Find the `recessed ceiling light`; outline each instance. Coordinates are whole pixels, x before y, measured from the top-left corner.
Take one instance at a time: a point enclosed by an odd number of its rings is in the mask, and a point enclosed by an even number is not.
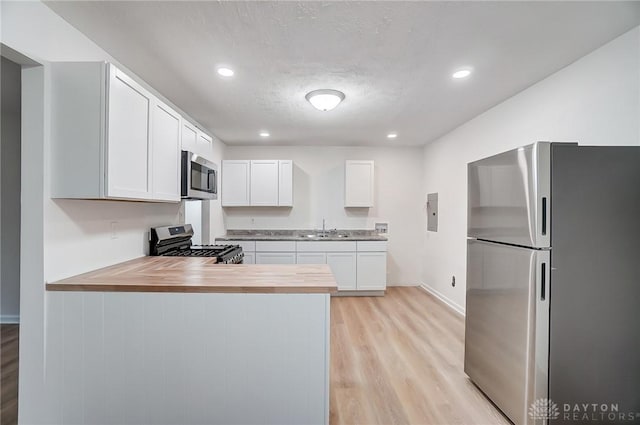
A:
[[[329,89],[322,89],[309,92],[305,97],[316,109],[323,111],[329,111],[335,108],[345,97],[344,93],[337,90]]]
[[[221,67],[217,69],[218,74],[224,77],[230,77],[234,75],[234,71],[232,69],[225,67]]]
[[[394,139],[398,137],[397,133],[389,133],[388,135],[387,133],[387,138],[392,139]]]
[[[461,79],[469,77],[471,74],[471,69],[462,69],[453,73],[452,76],[455,79]]]
[[[265,131],[261,132],[258,134],[262,137],[269,137],[270,135],[270,133]]]

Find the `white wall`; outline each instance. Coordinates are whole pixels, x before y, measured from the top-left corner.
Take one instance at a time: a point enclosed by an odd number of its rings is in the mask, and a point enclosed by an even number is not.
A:
[[[425,245],[423,283],[439,293],[460,309],[464,309],[466,280],[466,229],[467,163],[503,151],[540,140],[553,141],[575,141],[587,145],[640,145],[640,28],[636,28],[535,85],[502,103],[435,141],[424,147],[424,181],[423,200],[429,192],[439,192],[439,229],[437,233],[423,231]],[[457,276],[455,289],[450,283],[452,275]]]
[[[143,255],[147,252],[147,234],[149,227],[176,223],[184,220],[182,204],[154,204],[127,202],[70,200],[49,200],[47,186],[45,196],[45,219],[47,223],[45,231],[45,271],[47,280],[54,280]],[[21,53],[44,62],[63,61],[91,61],[106,60],[119,64],[115,59],[40,2],[2,2],[2,34],[3,42]],[[222,220],[218,202],[217,211],[215,206],[211,207],[213,218],[212,233],[221,234]],[[220,157],[213,160],[220,161],[225,145],[217,140],[208,157]],[[111,222],[117,222],[117,238],[112,237]],[[126,65],[118,64],[125,69]]]
[[[183,218],[182,204],[159,204],[112,201],[56,200],[49,198],[49,129],[50,123],[48,63],[56,61],[112,61],[127,70],[107,53],[40,2],[1,2],[1,42],[45,66],[23,69],[23,107],[22,146],[23,158],[29,158],[29,166],[22,169],[22,223],[28,227],[22,229],[23,252],[27,251],[30,257],[22,259],[20,302],[21,320],[19,406],[20,423],[50,423],[53,414],[48,403],[52,391],[60,390],[49,386],[44,366],[47,355],[46,349],[47,295],[43,283],[144,255],[147,249],[146,237],[149,227],[180,222]],[[222,233],[222,215],[218,202],[216,211],[212,211],[212,232]],[[222,156],[224,145],[217,140],[210,157]],[[111,222],[117,222],[117,237],[112,239]]]
[[[21,134],[20,130],[21,122],[20,116],[21,104],[21,66],[3,57],[0,70],[1,82],[1,138],[2,142],[0,160],[1,158],[1,191],[2,201],[0,209],[1,242],[0,305],[0,323],[15,323],[19,320],[20,286],[20,167]]]
[[[419,194],[422,186],[422,148],[331,147],[252,146],[243,147],[226,146],[225,159],[291,159],[294,163],[294,208],[240,207],[224,208],[225,224],[228,229],[305,229],[320,228],[324,217],[328,228],[355,229],[373,229],[376,222],[389,222],[388,267],[388,281],[390,285],[416,285],[420,282],[421,242],[419,235],[424,223]],[[344,208],[344,168],[346,159],[363,159],[375,161],[375,206],[371,208]]]

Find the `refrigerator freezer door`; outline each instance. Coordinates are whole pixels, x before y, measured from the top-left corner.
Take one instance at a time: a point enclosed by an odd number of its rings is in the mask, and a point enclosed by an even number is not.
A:
[[[488,240],[524,246],[543,248],[550,246],[550,147],[549,142],[539,142],[468,164],[468,236]]]
[[[538,420],[529,412],[535,400],[547,398],[548,384],[549,272],[549,251],[523,248],[468,239],[465,350],[465,371],[475,383],[516,425],[543,424],[543,419]]]

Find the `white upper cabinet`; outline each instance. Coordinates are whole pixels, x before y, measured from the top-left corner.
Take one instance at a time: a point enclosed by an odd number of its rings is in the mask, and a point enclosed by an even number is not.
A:
[[[182,128],[181,149],[187,151],[193,152],[197,150],[198,132],[195,126],[187,121],[183,121]]]
[[[293,160],[279,160],[279,183],[278,206],[284,206],[293,207]]]
[[[180,115],[163,103],[157,101],[153,103],[152,130],[151,134],[153,142],[152,149],[152,179],[151,177],[153,199],[178,202],[180,198],[180,147],[181,125],[182,119]]]
[[[293,162],[289,160],[223,160],[222,165],[222,206],[228,207],[237,206],[293,206]]]
[[[198,143],[205,149],[209,148],[209,147],[213,142],[212,138],[206,134],[202,132],[199,132],[198,137]]]
[[[183,118],[181,141],[181,150],[188,151],[199,155],[206,159],[213,161],[213,139],[196,126],[184,119]]]
[[[179,163],[180,159],[181,117],[143,86],[110,63],[99,62],[65,63],[52,63],[51,70],[52,139],[51,146],[51,193],[54,198],[111,199],[175,202],[179,202]]]
[[[368,160],[347,160],[345,167],[345,207],[373,207],[374,203],[374,161]]]
[[[108,103],[107,157],[107,197],[142,199],[151,199],[150,188],[150,172],[148,159],[150,154],[150,131],[152,95],[130,78],[114,67],[110,67],[109,78]]]
[[[250,160],[224,160],[222,163],[222,192],[221,196],[222,206],[245,206],[249,205],[250,199]]]
[[[278,160],[251,160],[250,191],[250,206],[278,206],[279,182],[279,167]]]

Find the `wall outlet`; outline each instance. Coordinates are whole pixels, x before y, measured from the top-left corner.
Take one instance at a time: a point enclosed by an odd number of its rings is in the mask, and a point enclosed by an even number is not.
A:
[[[451,284],[453,288],[454,286],[455,288],[456,282],[455,276],[452,276]]]
[[[117,239],[118,237],[118,222],[114,221],[110,223],[111,235],[111,239]]]
[[[388,232],[388,223],[375,223],[375,229],[376,233],[383,234],[389,233]]]

